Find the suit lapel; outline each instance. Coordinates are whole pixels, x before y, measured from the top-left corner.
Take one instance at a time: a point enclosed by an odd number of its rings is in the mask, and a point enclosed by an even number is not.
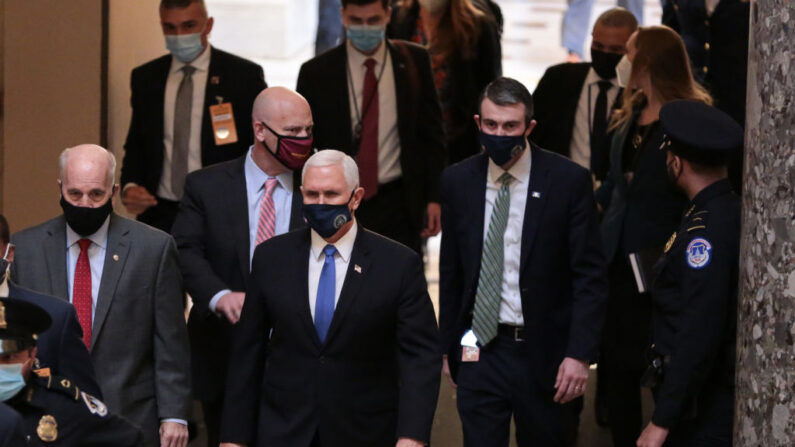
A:
[[[353,140],[349,92],[350,81],[348,77],[349,64],[347,54],[347,44],[343,42],[338,48],[337,52],[331,60],[331,65],[327,70],[323,72],[322,77],[328,81],[326,85],[343,86],[343,88],[323,89],[323,95],[329,98],[328,104],[332,106],[330,114],[339,116],[339,121],[334,121],[339,123],[342,140],[346,146],[338,148],[350,155],[355,156],[358,149],[351,144]],[[323,116],[313,111],[316,121]]]
[[[302,213],[302,207],[303,201],[300,186],[300,182],[301,178],[300,171],[296,171],[293,177],[293,189],[289,227],[290,231],[306,226]]]
[[[297,304],[297,311],[298,317],[303,324],[310,338],[317,349],[321,349],[322,345],[316,331],[312,317],[309,302],[308,273],[309,265],[309,261],[311,254],[311,240],[310,231],[308,228],[304,230],[304,236],[299,240],[295,250],[296,255],[290,257],[294,263],[293,271],[295,271],[297,280],[292,282],[298,287],[295,296],[300,298],[293,301]]]
[[[398,131],[402,145],[406,145],[408,141],[408,134],[405,124],[411,121],[407,118],[411,112],[409,108],[411,104],[412,92],[419,91],[419,86],[414,89],[412,89],[409,81],[410,77],[408,73],[407,62],[402,53],[396,45],[403,45],[399,43],[392,43],[387,40],[386,43],[392,62],[392,67],[395,86],[395,94],[398,123]]]
[[[467,210],[468,214],[462,221],[466,226],[473,225],[473,229],[466,232],[472,236],[468,243],[468,247],[464,253],[463,259],[468,260],[474,263],[474,267],[470,270],[476,273],[473,278],[469,278],[473,291],[477,285],[478,277],[480,271],[484,236],[486,192],[486,185],[488,181],[487,170],[488,172],[489,158],[484,154],[479,154],[477,163],[473,164],[473,168],[471,172],[473,181],[467,181],[468,189],[463,196],[466,203],[461,204],[463,209]]]
[[[225,195],[225,203],[227,207],[227,216],[230,216],[233,229],[233,240],[238,259],[240,270],[243,275],[244,281],[247,282],[250,270],[250,266],[249,253],[250,255],[249,221],[247,195],[245,172],[245,157],[249,157],[247,152],[246,155],[230,166],[227,172],[229,179],[229,194]]]
[[[46,256],[44,256],[49,280],[49,292],[53,295],[64,300],[68,301],[69,297],[68,286],[68,281],[66,267],[66,223],[63,217],[53,221],[53,225],[47,229],[48,236],[42,243],[42,249]]]
[[[99,336],[116,292],[117,286],[127,260],[130,247],[130,241],[128,237],[129,230],[123,226],[123,222],[115,213],[111,215],[108,231],[108,237],[102,277],[100,282],[93,325],[91,346],[94,346]]]
[[[202,146],[202,166],[206,166],[204,151],[215,147],[215,140],[213,135],[211,119],[208,110],[209,107],[218,103],[218,98],[223,102],[229,101],[229,98],[223,98],[222,92],[220,86],[223,80],[222,71],[223,64],[218,61],[219,58],[218,51],[210,46],[210,60],[206,85],[204,102],[202,112],[201,138]]]
[[[358,297],[360,289],[369,270],[371,261],[368,248],[365,241],[365,230],[360,225],[354,244],[345,278],[329,329],[324,346],[328,346],[339,329],[354,303]],[[314,324],[312,329],[314,332]]]
[[[531,149],[531,171],[526,200],[525,212],[523,220],[522,240],[520,270],[522,272],[526,264],[526,260],[531,252],[537,231],[543,214],[543,210],[551,190],[550,186],[552,178],[549,173],[549,168],[546,154],[534,145]]]

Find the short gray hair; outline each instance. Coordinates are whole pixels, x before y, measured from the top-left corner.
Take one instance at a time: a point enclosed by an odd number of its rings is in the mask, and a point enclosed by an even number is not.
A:
[[[340,165],[342,166],[345,179],[350,191],[359,187],[359,173],[357,165],[353,158],[340,151],[332,149],[324,149],[314,154],[308,159],[303,168],[301,178],[302,184],[308,167],[320,167]]]
[[[115,174],[117,163],[115,155],[110,151],[99,146],[96,147],[104,150],[108,159],[108,171],[107,175],[108,185],[112,187],[115,183]],[[58,160],[59,166],[59,177],[62,182],[65,180],[66,166],[70,151],[75,147],[71,147],[63,150],[60,155]]]

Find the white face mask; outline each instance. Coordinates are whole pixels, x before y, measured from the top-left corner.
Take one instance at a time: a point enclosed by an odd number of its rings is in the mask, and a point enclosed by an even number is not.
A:
[[[632,64],[626,55],[624,55],[619,62],[616,67],[616,72],[618,85],[623,88],[627,88],[632,71]]]
[[[423,9],[427,10],[432,15],[440,13],[445,9],[449,1],[450,0],[418,0]]]

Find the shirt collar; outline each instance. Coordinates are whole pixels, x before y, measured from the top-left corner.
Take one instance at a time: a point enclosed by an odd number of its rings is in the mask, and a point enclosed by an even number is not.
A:
[[[352,70],[358,67],[364,70],[364,63],[369,58],[373,58],[375,61],[375,65],[374,69],[380,69],[380,65],[384,60],[384,53],[386,50],[386,40],[384,40],[375,53],[371,55],[365,55],[354,48],[349,40],[346,44],[347,48],[346,49],[350,65]]]
[[[598,75],[592,66],[589,70],[585,81],[586,85],[596,85],[599,81],[606,80],[611,83],[613,87],[620,87],[618,84],[617,77],[610,79],[603,79]]]
[[[68,249],[82,239],[88,239],[105,250],[106,247],[110,216],[108,216],[105,221],[96,232],[91,235],[85,237],[78,234],[66,223],[66,248]]]
[[[210,62],[210,56],[211,52],[209,43],[207,46],[197,58],[189,63],[192,66],[198,71],[208,71]],[[184,63],[172,56],[172,60],[170,73],[175,73],[181,70],[184,66],[188,64]]]
[[[528,180],[530,171],[531,161],[531,154],[532,149],[526,142],[524,152],[517,161],[507,172],[517,181],[522,183]],[[489,157],[488,181],[491,183],[496,184],[501,175],[506,171],[495,163]]]
[[[286,171],[274,177],[267,174],[255,163],[252,156],[254,146],[252,145],[247,153],[244,164],[244,170],[247,187],[250,191],[259,192],[263,187],[266,180],[273,178],[277,179],[281,187],[290,192],[293,192],[293,171]]]
[[[353,224],[349,231],[336,242],[333,244],[336,248],[339,255],[344,262],[349,262],[350,258],[358,231],[358,224],[354,217]],[[329,244],[318,233],[313,230],[310,230],[311,236],[311,253],[314,259],[319,260],[323,252],[324,247]]]

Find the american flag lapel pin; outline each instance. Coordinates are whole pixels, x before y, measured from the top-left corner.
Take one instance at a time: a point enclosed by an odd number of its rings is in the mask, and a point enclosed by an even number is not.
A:
[[[355,266],[354,264],[354,269],[357,273],[361,274],[362,272],[362,268],[357,263]]]
[[[540,192],[534,191],[532,193],[532,197],[535,198],[541,198],[541,196]]]

